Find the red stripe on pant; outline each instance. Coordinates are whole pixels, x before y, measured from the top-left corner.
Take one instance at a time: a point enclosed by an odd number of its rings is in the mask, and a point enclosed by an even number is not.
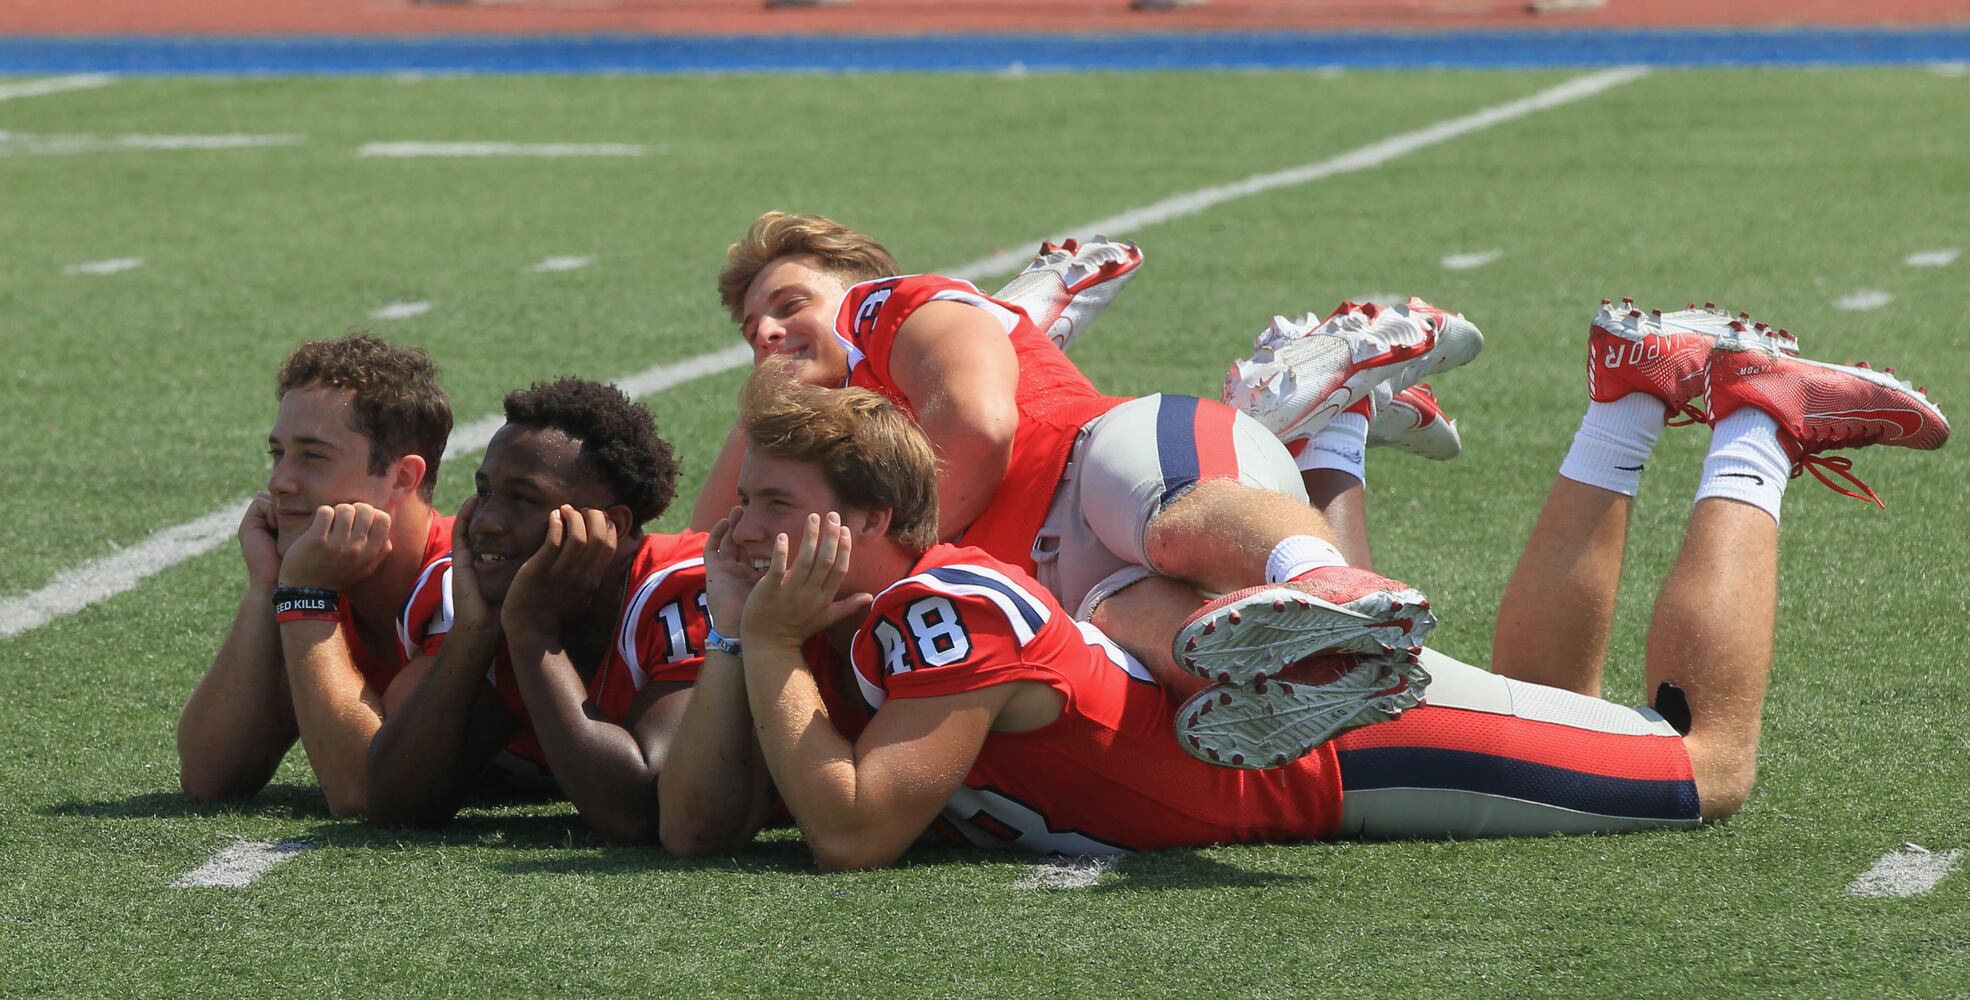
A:
[[[1612,778],[1655,781],[1690,781],[1693,776],[1686,748],[1679,737],[1652,735],[1624,735],[1500,714],[1424,704],[1404,713],[1400,718],[1344,733],[1333,742],[1337,751],[1391,747],[1415,747],[1487,754]]]
[[[1239,467],[1233,429],[1238,411],[1221,403],[1199,398],[1194,418],[1192,431],[1199,465],[1198,482],[1239,477]]]

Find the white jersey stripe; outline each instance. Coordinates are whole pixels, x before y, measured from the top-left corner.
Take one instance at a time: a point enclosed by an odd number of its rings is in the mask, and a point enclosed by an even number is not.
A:
[[[1049,609],[1024,588],[997,571],[981,566],[964,564],[937,567],[899,581],[884,590],[884,594],[898,587],[915,584],[937,593],[962,597],[983,597],[992,602],[1005,616],[1021,646],[1031,641],[1051,617]],[[957,582],[938,578],[937,572],[951,570],[982,578],[980,583]]]
[[[621,621],[617,639],[617,650],[629,668],[634,686],[640,691],[647,682],[648,675],[638,655],[636,639],[638,627],[645,620],[646,606],[668,577],[679,570],[701,566],[704,558],[698,557],[670,564],[661,571],[644,579],[638,586]]]

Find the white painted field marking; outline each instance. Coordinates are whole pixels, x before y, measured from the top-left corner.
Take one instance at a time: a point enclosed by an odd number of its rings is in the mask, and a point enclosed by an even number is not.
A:
[[[1832,304],[1839,309],[1849,311],[1871,311],[1881,308],[1894,301],[1891,293],[1877,289],[1866,289],[1853,292],[1836,299]]]
[[[1970,76],[1970,63],[1962,62],[1944,62],[1933,64],[1932,68],[1935,73],[1948,77],[1959,77]]]
[[[1032,890],[1055,890],[1087,888],[1095,884],[1103,875],[1117,864],[1120,859],[1112,857],[1084,857],[1058,858],[1036,864],[1014,883],[1014,888]]]
[[[1054,241],[1099,232],[1115,238],[1163,222],[1194,215],[1221,204],[1280,189],[1298,186],[1343,174],[1372,169],[1412,153],[1475,132],[1590,97],[1645,77],[1650,71],[1645,67],[1631,67],[1586,74],[1534,95],[1384,139],[1322,161],[1182,194],[1139,208],[1058,232],[1045,238]],[[1029,261],[1032,250],[1006,251],[975,261],[960,270],[987,275],[1007,273]]]
[[[241,888],[251,885],[277,864],[317,846],[307,840],[286,840],[275,842],[239,840],[222,850],[198,868],[172,881],[169,886],[175,888],[221,887],[228,888]]]
[[[1442,258],[1441,263],[1444,268],[1459,271],[1475,269],[1493,262],[1502,257],[1503,251],[1499,249],[1486,251],[1452,254]]]
[[[428,301],[411,301],[409,302],[390,302],[373,310],[369,314],[371,318],[381,320],[397,320],[415,317],[429,312],[433,304]]]
[[[592,256],[550,256],[526,268],[527,271],[534,273],[544,273],[570,271],[586,267],[594,263],[596,258]]]
[[[1536,95],[1373,143],[1358,150],[1296,170],[1256,176],[1236,184],[1209,188],[1022,244],[1031,248],[1046,239],[1063,240],[1067,234],[1120,231],[1120,226],[1142,227],[1195,214],[1230,200],[1372,167],[1452,138],[1586,98],[1648,75],[1645,67],[1586,74]],[[144,578],[221,544],[236,524],[249,498],[244,497],[190,524],[162,530],[130,548],[63,574],[39,591],[0,599],[0,640],[11,637],[131,589]],[[662,365],[616,380],[617,385],[633,396],[642,396],[700,377],[721,373],[747,364],[751,353],[741,344],[674,363]],[[969,280],[1009,273],[1030,260],[1030,250],[995,254],[938,273]],[[496,413],[454,430],[446,457],[480,451],[503,421]],[[223,523],[225,531],[196,536],[196,525]]]
[[[144,259],[140,257],[130,257],[77,263],[65,266],[62,273],[69,276],[92,275],[107,275],[133,269],[142,266]]]
[[[1898,850],[1885,854],[1847,886],[1846,892],[1851,895],[1867,897],[1911,897],[1926,894],[1952,872],[1963,853],[1959,850],[1932,852],[1911,843]]]
[[[1944,267],[1956,260],[1960,256],[1961,250],[1954,248],[1936,250],[1914,253],[1905,258],[1904,263],[1912,267]]]
[[[359,157],[403,158],[410,157],[489,157],[512,156],[539,157],[618,157],[644,155],[647,149],[639,144],[603,143],[586,144],[574,143],[553,143],[529,144],[506,142],[412,142],[374,142],[365,144],[356,152]]]
[[[209,151],[296,145],[306,141],[304,136],[289,134],[160,135],[148,134],[101,135],[87,134],[37,134],[0,132],[0,155],[55,155],[114,152],[157,151]]]
[[[70,91],[98,88],[115,82],[115,78],[106,74],[79,74],[65,76],[24,81],[0,85],[0,100],[39,96]]]

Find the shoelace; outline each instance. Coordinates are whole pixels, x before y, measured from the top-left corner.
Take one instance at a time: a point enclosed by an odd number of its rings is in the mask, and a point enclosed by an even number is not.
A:
[[[1870,501],[1885,510],[1885,504],[1868,485],[1851,472],[1852,460],[1842,456],[1825,457],[1815,454],[1804,454],[1796,461],[1791,471],[1791,478],[1798,478],[1806,471],[1810,471],[1820,482],[1836,492],[1864,502]],[[1861,492],[1857,493],[1834,482],[1822,469],[1838,475],[1859,488]]]

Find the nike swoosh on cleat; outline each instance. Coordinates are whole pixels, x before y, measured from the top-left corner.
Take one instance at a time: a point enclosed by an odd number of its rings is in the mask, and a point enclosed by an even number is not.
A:
[[[1922,416],[1907,410],[1882,408],[1840,411],[1815,412],[1806,414],[1808,419],[1827,420],[1850,420],[1872,425],[1889,425],[1899,432],[1897,437],[1909,437],[1919,432],[1922,425]]]
[[[1765,481],[1762,476],[1755,474],[1725,472],[1716,474],[1721,478],[1726,477],[1753,479],[1758,485],[1764,485]]]

